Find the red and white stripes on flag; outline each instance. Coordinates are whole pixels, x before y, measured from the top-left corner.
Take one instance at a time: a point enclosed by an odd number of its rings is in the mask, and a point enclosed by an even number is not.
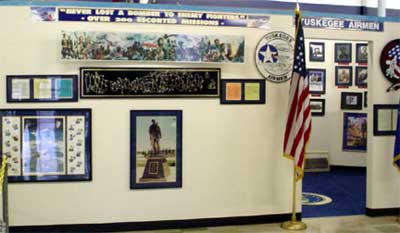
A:
[[[300,180],[303,176],[303,163],[305,156],[305,149],[310,137],[311,131],[311,117],[309,97],[309,87],[306,69],[305,60],[304,37],[303,29],[301,23],[301,15],[299,11],[296,11],[296,26],[295,47],[293,69],[292,77],[290,85],[289,98],[289,108],[284,140],[284,155],[289,158],[294,160],[296,167],[296,180]]]

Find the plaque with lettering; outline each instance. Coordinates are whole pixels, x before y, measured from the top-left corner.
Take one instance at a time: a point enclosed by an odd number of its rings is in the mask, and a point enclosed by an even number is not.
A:
[[[214,68],[207,69],[201,68],[120,68],[87,68],[85,67],[80,69],[80,80],[81,84],[80,93],[80,98],[149,98],[178,97],[213,97],[218,98],[220,95],[220,69]]]

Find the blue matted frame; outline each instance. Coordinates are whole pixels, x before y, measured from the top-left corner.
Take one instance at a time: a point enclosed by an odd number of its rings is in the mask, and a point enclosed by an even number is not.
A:
[[[145,189],[168,188],[177,188],[182,187],[182,110],[131,110],[130,113],[130,143],[130,189]],[[137,117],[153,117],[172,116],[176,116],[176,150],[175,152],[176,158],[175,162],[176,176],[175,182],[160,181],[154,180],[149,182],[145,182],[141,183],[136,181],[137,179],[137,170],[136,161],[137,157],[136,153],[137,147]]]
[[[335,43],[334,49],[335,47],[334,54],[334,61],[338,63],[351,63],[352,61],[352,43]],[[343,54],[343,53],[347,53],[348,54]]]
[[[367,150],[367,113],[355,113],[345,112],[343,116],[343,136],[342,149],[344,150],[353,151],[366,152]],[[350,135],[349,128],[350,127],[348,118],[352,118],[351,117],[356,119],[357,118],[361,119],[361,124],[357,126],[359,127],[359,132],[357,132],[357,129],[352,129],[354,134],[361,134],[361,136],[359,135]],[[365,118],[365,121],[362,120],[362,118]]]
[[[3,123],[4,117],[19,117],[18,121],[19,127],[15,128],[17,134],[15,136],[19,137],[19,151],[23,151],[23,133],[22,128],[24,124],[23,121],[23,117],[29,117],[38,119],[43,117],[47,118],[54,117],[54,119],[64,117],[63,132],[65,144],[64,150],[65,174],[57,174],[23,175],[23,166],[22,162],[23,158],[23,154],[19,152],[19,161],[20,175],[13,175],[8,172],[8,179],[9,183],[24,182],[48,182],[71,181],[92,181],[92,170],[91,166],[92,162],[92,153],[91,134],[92,130],[91,125],[91,115],[92,117],[91,109],[86,108],[72,109],[60,109],[56,108],[54,109],[0,109],[0,131],[2,136],[7,134],[3,131],[5,127]],[[72,156],[68,158],[67,146],[70,145],[69,150],[75,141],[66,138],[69,137],[75,137],[80,134],[70,135],[74,133],[69,129],[67,129],[68,125],[68,117],[84,117],[83,130],[81,134],[84,139],[84,147],[82,151],[84,154],[81,159],[75,159],[78,161],[84,162],[84,174],[73,174],[73,170],[68,172],[68,168],[73,168],[68,166],[68,161],[72,164]],[[1,137],[0,142],[0,153],[7,156],[4,146],[4,142],[5,138]],[[39,131],[36,128],[35,135]],[[38,151],[39,156],[42,154]],[[71,140],[68,144],[67,140]],[[70,126],[73,126],[72,122]],[[33,151],[29,148],[31,152]]]
[[[309,79],[309,92],[310,94],[321,95],[326,93],[326,70],[324,69],[307,69],[307,76]],[[313,82],[321,82],[322,84],[322,90],[313,90]],[[319,77],[323,80],[312,80],[310,79],[318,78],[318,74],[322,74]],[[313,73],[315,74],[312,78],[311,75],[309,75]]]
[[[396,130],[397,122],[395,119],[389,119],[391,120],[391,124],[396,124],[396,125],[393,125],[393,130],[379,130],[379,111],[382,110],[389,110],[398,112],[399,105],[397,104],[374,104],[373,107],[373,132],[374,136],[392,136],[396,135]],[[393,117],[393,114],[391,114],[391,117]]]
[[[310,42],[309,45],[309,60],[313,62],[324,62],[325,60],[325,43],[323,42]],[[322,50],[321,52],[320,50],[321,56],[318,56],[318,54],[315,54],[313,49],[312,46],[321,46]]]
[[[220,100],[220,104],[265,104],[266,98],[265,96],[266,92],[266,83],[265,79],[221,79],[220,92],[221,93]],[[229,83],[240,83],[241,87],[241,96],[240,100],[227,100],[226,97],[226,85]],[[258,93],[260,98],[257,100],[246,100],[245,92],[245,88],[246,84],[259,84],[259,93]]]
[[[7,81],[6,87],[7,91],[7,102],[17,103],[36,102],[78,102],[78,75],[9,75],[6,77]],[[12,81],[16,79],[23,79],[28,80],[29,84],[29,98],[20,99],[16,99],[12,97]],[[34,98],[34,79],[46,79],[51,80],[51,98]],[[56,94],[55,85],[58,79],[62,80],[66,80],[70,79],[72,84],[71,88],[72,96],[69,98],[57,98],[55,92]]]
[[[338,86],[343,87],[347,87],[352,86],[353,82],[353,70],[352,66],[336,66],[335,69],[335,85]],[[342,81],[340,75],[342,75],[338,72],[341,70],[347,70],[348,72],[348,79],[346,83],[346,80]]]
[[[359,63],[368,64],[368,43],[356,43],[356,63]],[[361,51],[365,46],[367,54],[360,54],[364,51]]]

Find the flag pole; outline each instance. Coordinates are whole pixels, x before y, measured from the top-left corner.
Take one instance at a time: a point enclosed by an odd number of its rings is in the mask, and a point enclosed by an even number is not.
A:
[[[297,178],[296,173],[296,163],[294,159],[293,160],[293,184],[292,203],[292,216],[290,221],[286,221],[281,224],[281,228],[288,230],[305,230],[307,227],[308,226],[304,223],[300,221],[297,221],[296,212],[296,201],[297,197],[296,192],[297,188],[296,187],[297,180],[295,179]]]

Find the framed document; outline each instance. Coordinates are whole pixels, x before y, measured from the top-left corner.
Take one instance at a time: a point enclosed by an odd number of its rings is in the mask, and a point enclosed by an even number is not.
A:
[[[74,102],[78,101],[77,92],[78,92],[77,81],[77,75],[21,75],[15,76],[10,74],[7,78],[7,102]]]
[[[161,188],[171,188],[182,187],[182,110],[136,110],[130,112],[131,118],[131,170],[130,189]]]
[[[373,107],[373,132],[375,136],[389,136],[396,135],[397,124],[398,112],[398,107],[400,107],[396,104],[374,104]]]
[[[344,113],[343,122],[344,120],[343,127],[343,142],[342,146],[343,150],[350,150],[354,151],[367,152],[367,113],[350,113],[346,112],[348,113]]]
[[[308,69],[309,87],[309,93],[318,95],[325,94],[326,82],[326,70],[324,69]]]
[[[223,104],[265,104],[265,80],[255,79],[222,79],[221,86],[221,94],[220,103]]]
[[[2,135],[1,140],[1,153],[7,157],[8,177],[9,182],[67,181],[84,181],[91,180],[91,109],[0,109],[0,118],[2,126],[1,131]]]

